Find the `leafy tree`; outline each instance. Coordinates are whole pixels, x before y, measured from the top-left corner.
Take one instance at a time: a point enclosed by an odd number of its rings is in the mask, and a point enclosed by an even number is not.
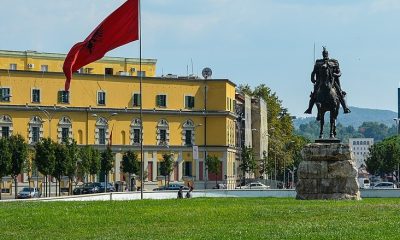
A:
[[[81,161],[80,166],[80,170],[82,175],[89,174],[93,176],[97,175],[99,173],[100,169],[101,156],[99,151],[91,146],[85,146],[80,149],[79,155]]]
[[[209,173],[211,173],[215,175],[216,185],[218,184],[217,179],[218,174],[222,173],[221,172],[221,167],[222,163],[217,156],[213,156],[207,155],[206,161],[205,163]]]
[[[65,163],[66,169],[65,175],[68,176],[69,182],[69,194],[73,193],[72,192],[72,183],[73,181],[76,177],[80,161],[79,156],[79,149],[75,140],[73,140],[66,143],[65,142],[65,146],[67,150],[66,152]]]
[[[67,148],[63,144],[55,143],[54,146],[55,161],[54,168],[52,174],[57,180],[58,181],[60,187],[61,178],[66,172],[66,163],[68,160]],[[60,188],[59,186],[59,194],[61,193]],[[56,193],[57,191],[57,184],[56,186]]]
[[[250,173],[248,174],[254,173],[257,167],[257,165],[256,161],[254,157],[254,152],[252,148],[250,147],[244,146],[241,153],[241,162],[239,166],[243,174],[244,180],[246,179],[245,177],[246,173]]]
[[[366,161],[367,169],[370,173],[382,175],[391,173],[397,171],[398,167],[400,163],[400,136],[395,136],[384,139],[382,142],[375,143],[370,149],[370,154]],[[399,173],[397,173],[397,180],[399,177]]]
[[[374,138],[376,142],[377,141],[380,141],[384,139],[388,134],[389,129],[386,125],[382,123],[372,122],[364,122],[359,128],[359,132],[363,134],[365,138]]]
[[[122,164],[121,168],[122,172],[128,173],[129,185],[129,187],[132,191],[133,189],[131,185],[131,176],[132,174],[139,175],[140,169],[140,165],[138,161],[138,156],[135,152],[128,150],[130,151],[125,152],[122,158]]]
[[[105,174],[105,180],[104,178],[105,184],[105,190],[103,191],[106,191],[107,187],[107,181],[108,175],[111,170],[113,167],[114,160],[111,148],[109,147],[111,146],[107,146],[107,149],[101,153],[101,163],[100,168],[101,172]]]
[[[55,145],[53,141],[49,138],[44,138],[35,145],[35,156],[34,160],[39,172],[45,176],[45,180],[47,184],[48,176],[54,171],[55,163]],[[46,197],[47,195],[47,188],[46,190]],[[50,194],[50,188],[49,190],[49,196]]]
[[[165,184],[166,186],[169,185],[170,179],[170,175],[173,170],[173,162],[174,164],[173,154],[169,153],[165,153],[164,155],[163,153],[163,160],[160,164],[160,174],[165,177]],[[167,182],[167,176],[168,178],[168,185]]]
[[[0,179],[1,181],[2,177],[7,176],[9,173],[10,175],[10,169],[12,156],[9,145],[9,140],[8,142],[7,138],[0,138]],[[2,188],[2,184],[0,181],[0,199],[1,201]]]
[[[11,160],[11,164],[10,173],[12,177],[14,179],[15,195],[15,199],[17,196],[17,186],[18,182],[17,180],[17,176],[22,173],[25,161],[27,160],[28,156],[28,146],[25,141],[23,137],[21,135],[17,134],[18,135],[13,135],[8,138],[10,145],[9,145],[12,156]]]

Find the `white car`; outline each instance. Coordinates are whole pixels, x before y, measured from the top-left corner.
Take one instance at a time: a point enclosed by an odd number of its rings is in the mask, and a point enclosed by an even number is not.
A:
[[[380,182],[373,186],[374,189],[392,189],[397,188],[395,184],[391,182]]]
[[[235,188],[239,189],[268,189],[271,187],[266,185],[265,185],[259,182],[253,182],[248,184],[244,185],[246,186],[238,187]]]
[[[37,188],[33,188],[25,187],[17,194],[17,199],[22,199],[31,198],[40,197],[40,192]]]

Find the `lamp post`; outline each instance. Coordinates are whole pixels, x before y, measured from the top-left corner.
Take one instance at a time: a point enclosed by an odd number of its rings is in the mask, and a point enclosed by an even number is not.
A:
[[[112,117],[116,116],[117,115],[119,114],[115,112],[113,113],[111,113],[108,117],[100,116],[99,115],[95,113],[91,115],[92,117],[99,118],[99,117],[104,118],[107,122],[107,127],[108,129],[108,124]],[[104,192],[106,192],[107,188],[107,174],[109,173],[105,172],[104,175]],[[111,139],[112,137],[112,132],[114,125],[113,125],[111,129]],[[106,146],[106,145],[107,144],[103,145]],[[110,141],[109,144],[111,143]],[[100,139],[100,136],[99,137]],[[106,147],[105,148],[106,150]]]
[[[397,131],[397,136],[400,136],[400,118],[395,118],[393,119],[396,123]],[[400,168],[400,163],[398,159],[397,174],[397,181],[399,185],[400,181],[399,183]]]

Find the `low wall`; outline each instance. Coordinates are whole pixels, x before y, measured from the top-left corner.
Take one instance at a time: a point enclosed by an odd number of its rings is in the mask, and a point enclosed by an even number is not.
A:
[[[296,192],[294,189],[250,190],[237,189],[235,190],[200,190],[192,192],[193,198],[204,197],[210,198],[219,197],[232,197],[236,198],[241,197],[263,197],[286,198],[296,198]],[[141,192],[115,192],[113,193],[105,193],[82,195],[66,196],[46,198],[27,199],[30,201],[99,201],[122,200],[137,200],[141,199]],[[400,189],[361,189],[360,192],[362,198],[400,198]],[[142,194],[144,199],[173,199],[177,198],[177,191],[146,191]],[[5,201],[26,201],[24,200],[2,200]]]

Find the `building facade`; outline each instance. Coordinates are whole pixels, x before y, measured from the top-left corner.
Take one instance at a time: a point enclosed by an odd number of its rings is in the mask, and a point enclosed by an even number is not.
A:
[[[374,139],[372,138],[349,138],[349,145],[356,161],[356,166],[358,170],[362,167],[366,168],[366,164],[365,162],[369,155],[370,151],[369,152],[370,147],[374,144]]]
[[[133,150],[140,154],[140,136],[143,135],[145,170],[147,174],[145,185],[149,189],[160,183],[159,168],[163,153],[173,153],[175,162],[171,181],[193,181],[198,187],[207,185],[212,186],[212,180],[225,181],[234,187],[236,177],[235,162],[236,149],[235,144],[235,122],[236,116],[234,108],[235,92],[235,84],[226,79],[191,79],[187,77],[165,78],[156,76],[156,59],[142,59],[143,67],[139,71],[139,59],[106,57],[81,69],[73,75],[70,91],[64,91],[65,77],[61,70],[65,55],[33,52],[0,51],[0,126],[2,135],[21,134],[32,146],[45,136],[59,142],[69,138],[75,139],[80,146],[91,145],[100,150],[111,144],[115,160],[115,165],[109,176],[110,182],[126,181],[125,176],[119,169],[124,151]],[[222,162],[222,172],[217,177],[207,173],[204,159],[206,155],[216,155]],[[140,96],[139,76],[142,76],[142,103]],[[193,146],[198,146],[198,154],[193,155]],[[141,104],[143,109],[143,118],[140,122],[140,108]],[[139,131],[143,124],[143,133]]]

